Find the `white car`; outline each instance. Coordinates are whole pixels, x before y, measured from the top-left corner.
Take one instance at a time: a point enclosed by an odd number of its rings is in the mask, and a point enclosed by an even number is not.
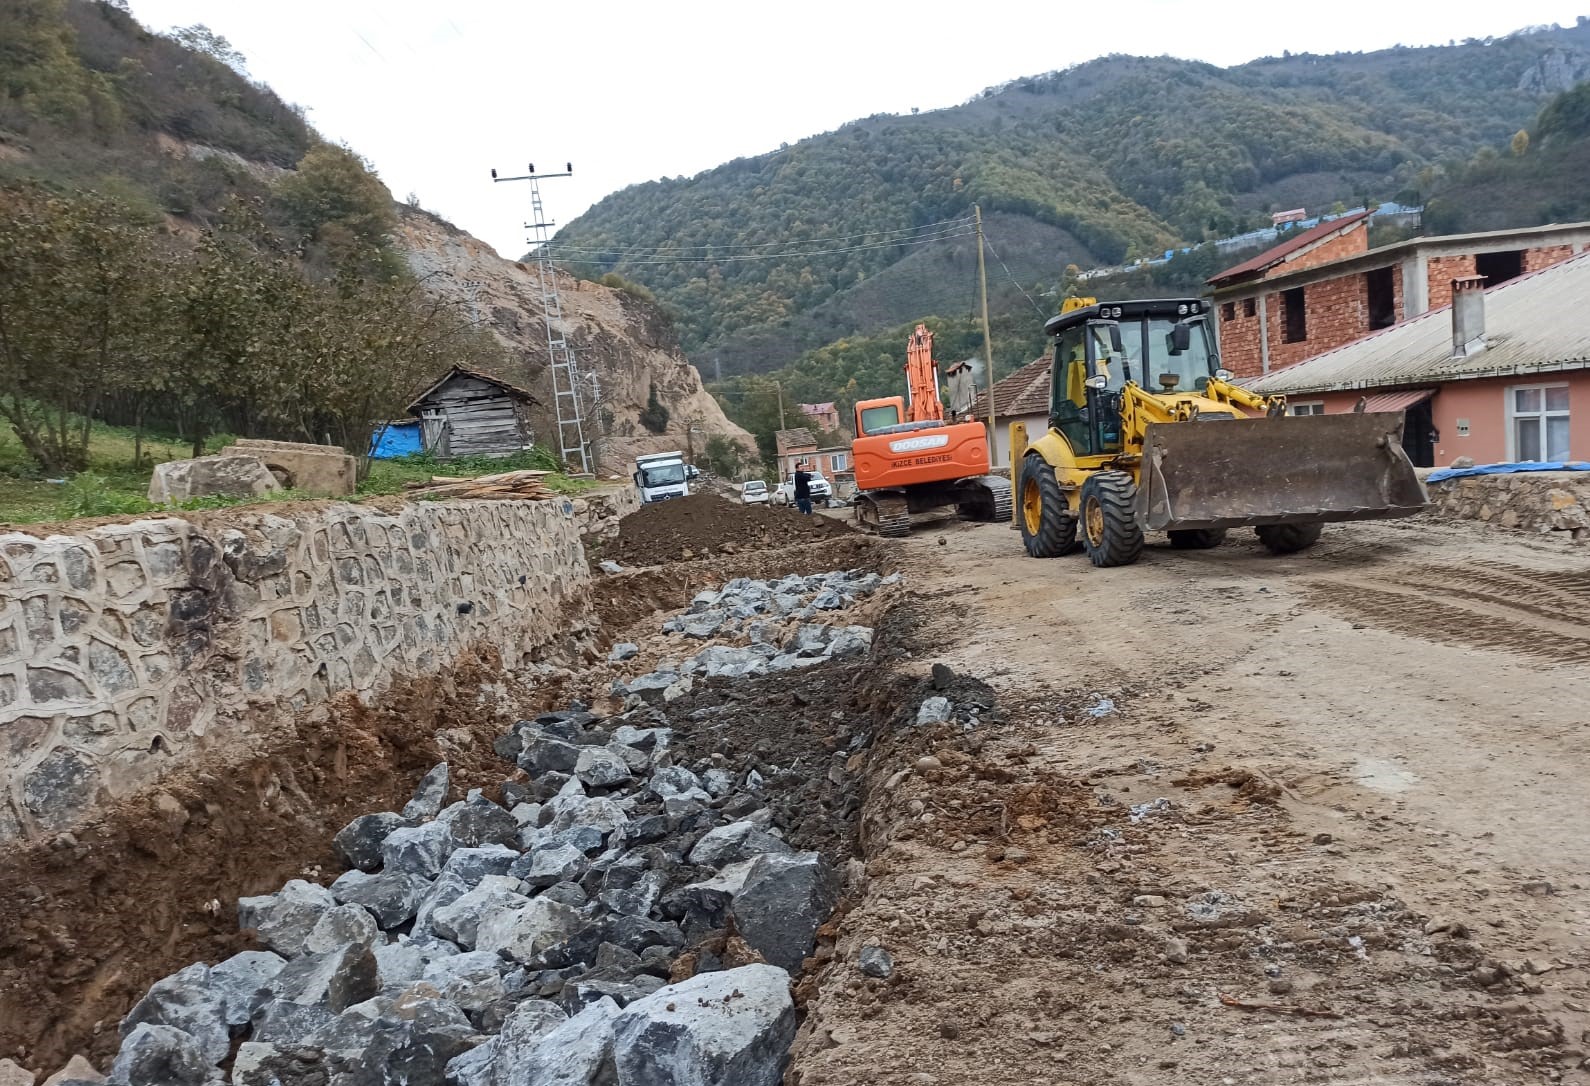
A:
[[[810,497],[815,506],[825,504],[832,498],[832,486],[819,472],[814,471],[810,473],[808,488]],[[773,494],[773,504],[794,505],[794,481],[790,480],[780,484]]]
[[[741,484],[741,499],[743,504],[770,504],[770,494],[764,480],[757,480],[749,480]]]

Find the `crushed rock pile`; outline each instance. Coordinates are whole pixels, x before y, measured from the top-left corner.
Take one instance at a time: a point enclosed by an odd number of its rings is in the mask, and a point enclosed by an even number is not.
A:
[[[626,698],[626,705],[670,701],[692,690],[696,678],[738,678],[806,668],[866,654],[872,646],[873,628],[855,624],[837,625],[815,620],[848,610],[883,587],[899,583],[900,574],[881,576],[874,571],[852,570],[770,580],[734,579],[720,589],[698,592],[684,613],[665,620],[662,631],[679,637],[685,646],[694,641],[748,641],[744,646],[721,643],[710,644],[680,662],[664,661],[649,673],[613,684],[612,694]],[[609,659],[617,661],[635,657],[640,646],[627,642],[614,645]]]
[[[681,765],[662,705],[682,684],[795,670],[868,652],[872,629],[811,621],[854,605],[896,579],[856,570],[767,581],[742,579],[701,594],[665,625],[684,644],[701,637],[742,636],[747,647],[711,644],[676,669],[617,684],[624,711],[603,719],[580,704],[514,724],[494,748],[521,771],[503,784],[501,805],[477,790],[448,805],[448,765],[433,768],[404,809],[363,815],[341,830],[334,844],[350,868],[327,887],[296,879],[275,893],[240,900],[239,919],[263,945],[213,965],[195,964],[156,983],[120,1024],[122,1043],[109,1079],[120,1086],[427,1086],[535,1086],[545,1084],[773,1086],[780,1081],[797,1021],[790,989],[839,897],[839,876],[823,853],[797,850],[786,841],[775,788],[752,759],[737,765],[719,754]]]

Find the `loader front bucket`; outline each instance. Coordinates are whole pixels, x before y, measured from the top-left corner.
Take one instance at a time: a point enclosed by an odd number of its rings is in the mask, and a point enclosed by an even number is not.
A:
[[[1141,474],[1139,518],[1148,530],[1200,529],[1402,517],[1419,513],[1429,500],[1401,443],[1404,417],[1399,413],[1348,413],[1293,417],[1206,419],[1148,426]]]

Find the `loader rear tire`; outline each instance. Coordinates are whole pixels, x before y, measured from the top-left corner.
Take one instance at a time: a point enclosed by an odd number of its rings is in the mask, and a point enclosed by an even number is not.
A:
[[[1323,524],[1317,523],[1310,523],[1267,525],[1256,527],[1255,532],[1261,544],[1272,553],[1278,555],[1289,554],[1308,548],[1318,541],[1321,535]]]
[[[1167,531],[1170,545],[1176,549],[1212,549],[1223,543],[1227,534],[1226,529],[1184,529]]]
[[[1040,558],[1058,557],[1072,549],[1076,541],[1077,521],[1071,515],[1053,469],[1039,455],[1025,456],[1020,469],[1017,496],[1018,520],[1025,549],[1030,556]]]
[[[1142,530],[1135,517],[1137,490],[1129,474],[1118,471],[1099,471],[1088,477],[1081,489],[1081,520],[1083,545],[1092,564],[1099,568],[1130,565],[1140,557],[1144,541]]]

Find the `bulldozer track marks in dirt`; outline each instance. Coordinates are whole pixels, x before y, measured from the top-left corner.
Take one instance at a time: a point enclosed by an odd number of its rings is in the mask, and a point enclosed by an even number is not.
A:
[[[1352,579],[1329,577],[1307,582],[1302,588],[1316,604],[1356,621],[1429,640],[1522,653],[1556,663],[1579,663],[1590,659],[1590,570],[1541,571],[1508,564],[1450,566],[1385,564],[1369,575],[1356,571]]]

